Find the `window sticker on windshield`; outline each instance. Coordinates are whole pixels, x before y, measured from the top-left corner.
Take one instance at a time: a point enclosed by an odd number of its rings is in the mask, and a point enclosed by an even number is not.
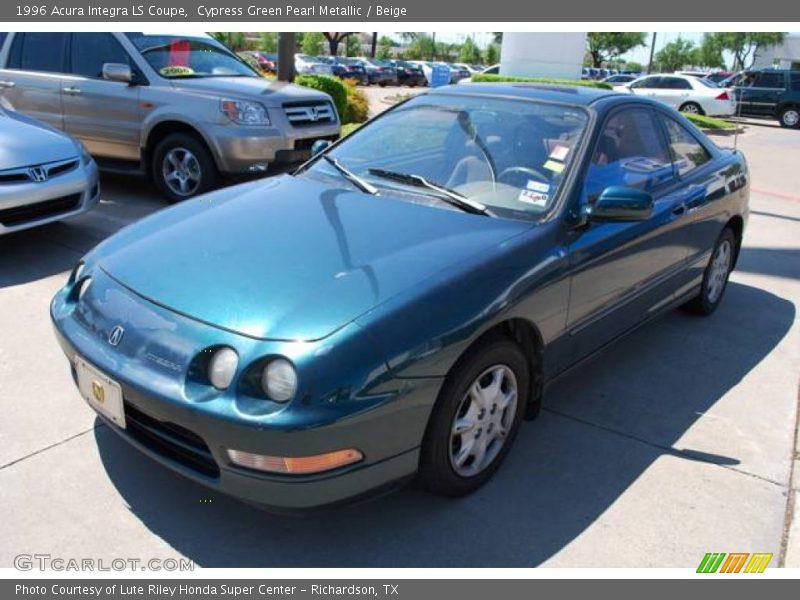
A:
[[[547,169],[556,173],[560,173],[564,171],[565,165],[561,163],[554,160],[548,160],[544,163],[543,167]]]
[[[556,145],[550,153],[549,158],[554,160],[561,161],[565,161],[569,152],[569,147],[561,145]]]
[[[519,201],[531,204],[540,207],[546,206],[549,197],[548,194],[526,189],[522,189],[518,197]]]
[[[545,194],[549,193],[550,189],[550,185],[546,183],[534,180],[527,180],[526,189]]]

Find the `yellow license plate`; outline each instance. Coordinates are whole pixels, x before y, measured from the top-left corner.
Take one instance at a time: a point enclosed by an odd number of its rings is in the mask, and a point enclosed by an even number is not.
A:
[[[79,391],[83,397],[91,407],[121,428],[126,428],[122,391],[119,384],[83,359],[77,356],[76,361],[76,368]]]

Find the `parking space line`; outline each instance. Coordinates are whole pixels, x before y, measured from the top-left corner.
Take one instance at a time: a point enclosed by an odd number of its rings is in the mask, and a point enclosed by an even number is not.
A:
[[[29,453],[28,454],[13,460],[0,466],[0,471],[33,457],[78,438],[105,426],[106,425],[100,421],[99,423],[86,430],[85,430],[59,441]]]

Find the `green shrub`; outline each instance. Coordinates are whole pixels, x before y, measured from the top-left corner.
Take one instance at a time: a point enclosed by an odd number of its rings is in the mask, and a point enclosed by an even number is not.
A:
[[[368,119],[369,109],[369,102],[365,93],[357,87],[355,80],[346,80],[347,103],[343,119],[343,123],[363,123]]]
[[[345,137],[350,134],[361,126],[361,123],[350,123],[342,126],[341,131],[341,137]]]
[[[345,116],[347,112],[348,100],[348,90],[346,85],[340,80],[332,76],[322,75],[299,75],[295,78],[294,83],[306,87],[321,91],[330,95],[342,122],[345,122]]]
[[[698,128],[710,130],[734,130],[735,125],[727,121],[702,115],[689,113],[683,113],[684,116]]]
[[[605,82],[586,80],[571,80],[551,78],[527,77],[519,77],[491,74],[474,74],[471,79],[474,82],[511,82],[532,83],[556,85],[569,86],[581,86],[602,89],[613,90],[613,86]]]

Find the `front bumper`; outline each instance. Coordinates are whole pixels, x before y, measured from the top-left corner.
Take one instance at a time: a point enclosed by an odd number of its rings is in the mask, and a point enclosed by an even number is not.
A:
[[[77,308],[69,301],[68,286],[53,299],[51,314],[59,344],[70,361],[74,378],[76,356],[81,356],[121,385],[127,426],[124,430],[109,422],[109,427],[142,452],[177,472],[218,491],[250,502],[279,509],[300,510],[340,503],[413,476],[418,466],[419,447],[441,379],[423,379],[399,383],[390,379],[360,398],[322,404],[297,400],[276,411],[253,410],[253,403],[237,400],[233,385],[225,392],[187,390],[187,371],[179,352],[191,357],[209,345],[209,326],[171,312],[134,295],[97,269],[84,301],[97,302],[99,308],[79,317]],[[259,472],[237,466],[228,459],[227,448],[271,456],[307,456],[353,447],[364,453],[363,462],[314,475],[283,475]],[[236,347],[244,364],[253,354],[288,354],[290,343],[249,340],[228,332],[213,330],[211,342]],[[109,346],[107,336],[112,323],[123,323],[131,347],[125,351]],[[369,355],[364,341],[341,343],[329,338],[321,344],[337,347],[343,354]],[[331,364],[320,363],[316,389],[325,389],[326,373],[345,372],[342,361],[331,354]],[[112,316],[113,306],[100,304],[110,298],[122,309]]]
[[[70,171],[59,174],[43,182],[26,181],[17,183],[5,183],[0,186],[0,235],[39,226],[81,214],[93,208],[98,204],[100,196],[97,165],[93,160],[87,165],[82,164],[78,158],[78,165]]]
[[[339,122],[330,122],[322,124],[293,127],[287,122],[278,121],[267,127],[251,127],[220,125],[211,125],[206,134],[206,140],[211,147],[218,167],[221,172],[236,175],[258,174],[274,163],[288,163],[301,162],[311,157],[310,147],[316,139],[338,139],[341,127]]]

